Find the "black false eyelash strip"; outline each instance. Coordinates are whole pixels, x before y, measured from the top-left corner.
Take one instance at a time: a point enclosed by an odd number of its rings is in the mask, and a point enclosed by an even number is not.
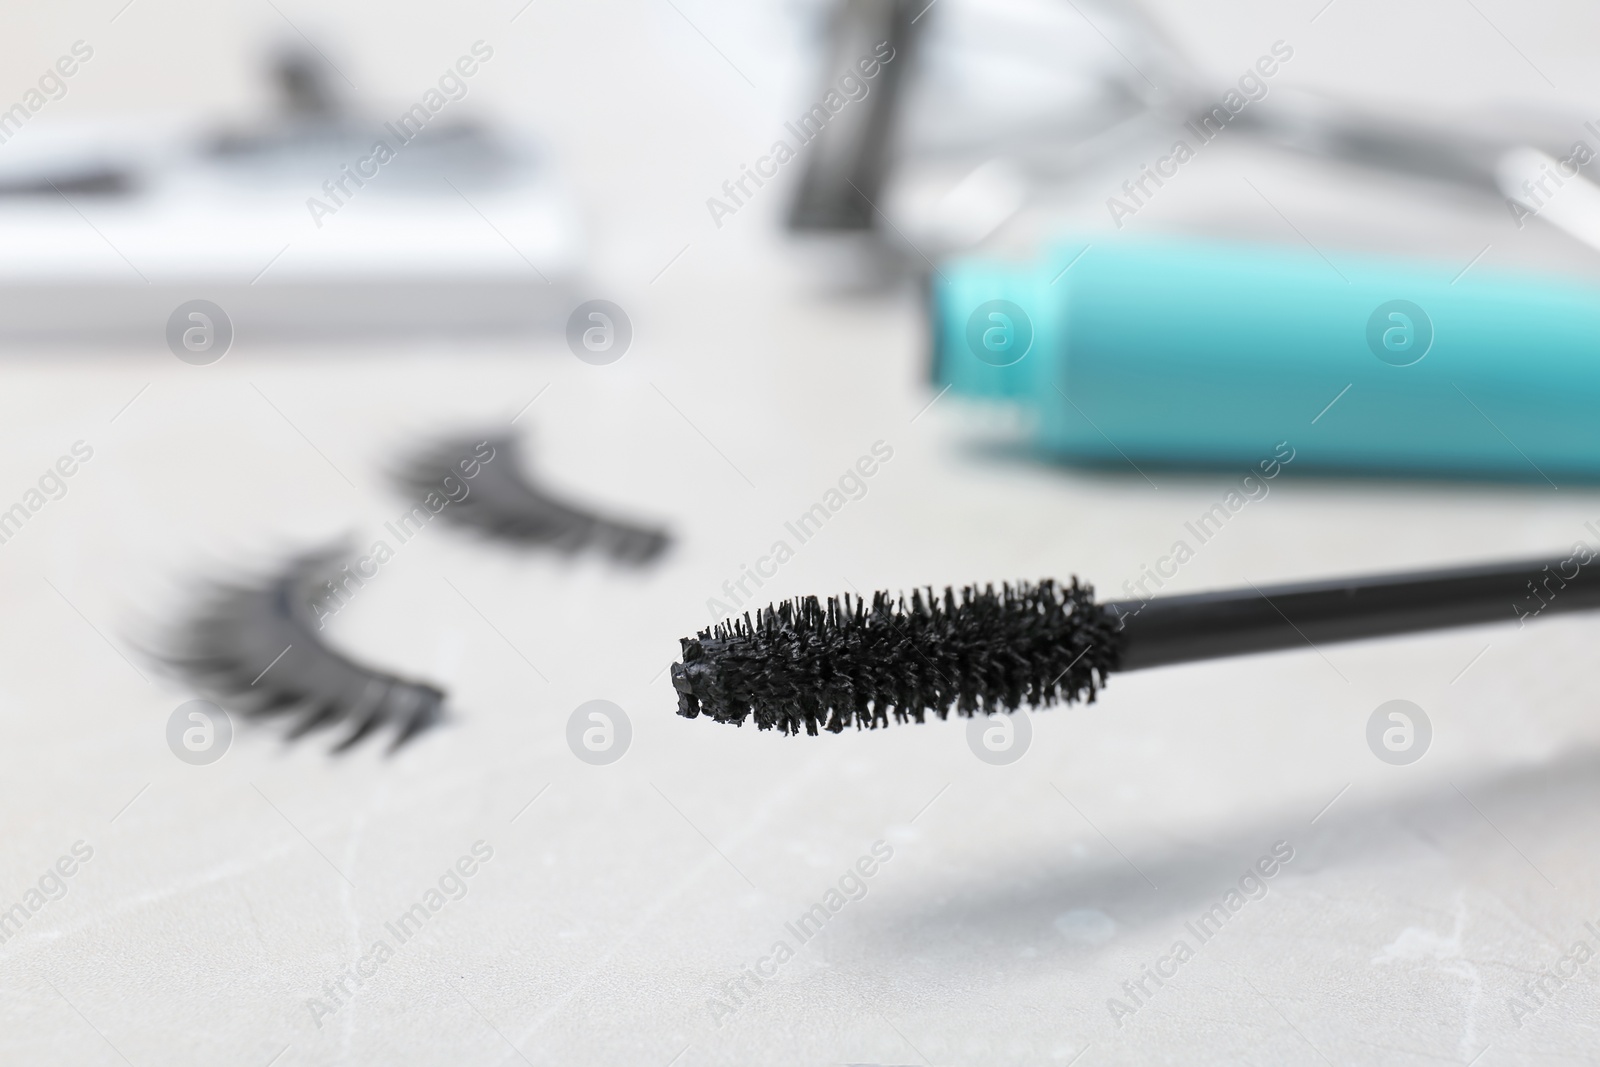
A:
[[[663,529],[612,519],[558,499],[532,482],[520,463],[517,440],[502,435],[484,439],[452,438],[434,442],[414,454],[394,477],[399,487],[411,500],[424,499],[430,493],[449,501],[438,512],[441,518],[494,539],[527,546],[543,546],[569,555],[591,547],[622,563],[641,565],[655,561],[671,543]]]
[[[293,716],[298,719],[287,737],[292,740],[317,729],[347,722],[352,729],[335,747],[336,752],[346,751],[383,725],[396,728],[392,751],[443,718],[444,691],[362,665],[323,644],[311,605],[314,590],[337,572],[337,563],[347,556],[342,548],[297,557],[265,581],[255,585],[223,584],[213,587],[177,635],[179,651],[161,658],[219,703],[248,717]]]

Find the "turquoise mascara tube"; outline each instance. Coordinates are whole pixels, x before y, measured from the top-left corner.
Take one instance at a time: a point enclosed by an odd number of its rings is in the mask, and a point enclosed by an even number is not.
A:
[[[1600,479],[1600,290],[1567,279],[1434,264],[1187,240],[1106,241],[1067,241],[1040,261],[1019,264],[968,258],[942,264],[932,283],[935,377],[955,393],[1017,404],[1028,410],[1039,447],[1058,456],[1091,463],[1250,467],[1292,447],[1296,469],[1561,482]]]

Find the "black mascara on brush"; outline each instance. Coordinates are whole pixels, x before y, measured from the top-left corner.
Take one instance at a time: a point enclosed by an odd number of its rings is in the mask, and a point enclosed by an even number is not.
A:
[[[758,727],[790,734],[877,727],[956,712],[964,717],[1094,699],[1113,672],[1475,624],[1526,620],[1534,614],[1600,609],[1600,575],[1572,559],[1543,559],[1096,604],[1091,585],[1046,581],[933,593],[931,588],[894,601],[886,591],[874,594],[870,607],[862,597],[799,598],[715,627],[682,642],[682,660],[670,669],[681,715],[741,725],[751,717]],[[1539,611],[1525,610],[1532,591]]]

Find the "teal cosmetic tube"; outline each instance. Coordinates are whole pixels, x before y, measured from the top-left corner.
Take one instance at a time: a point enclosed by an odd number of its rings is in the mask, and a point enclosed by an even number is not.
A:
[[[1042,260],[1022,264],[968,258],[942,264],[932,282],[935,376],[955,393],[1019,404],[1031,412],[1038,446],[1063,458],[1115,464],[1254,467],[1287,441],[1297,469],[1545,481],[1600,479],[1600,290],[1566,279],[1450,265],[1188,240],[1105,240],[1066,242]]]

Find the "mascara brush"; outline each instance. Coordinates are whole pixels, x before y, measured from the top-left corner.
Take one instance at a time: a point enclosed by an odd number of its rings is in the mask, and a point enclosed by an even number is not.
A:
[[[956,712],[965,717],[1094,699],[1113,672],[1482,623],[1525,621],[1538,614],[1600,608],[1600,580],[1585,558],[1526,561],[1099,603],[1089,584],[1048,581],[934,593],[930,587],[896,599],[881,591],[871,597],[797,598],[721,624],[682,641],[682,661],[670,668],[681,715],[740,725],[752,716],[757,726],[789,734],[877,727]]]

